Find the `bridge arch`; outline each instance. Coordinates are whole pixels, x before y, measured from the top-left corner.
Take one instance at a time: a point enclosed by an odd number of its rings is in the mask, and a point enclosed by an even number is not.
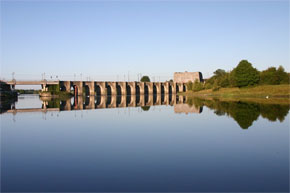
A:
[[[122,95],[122,88],[118,83],[116,86],[117,93],[118,97],[120,95]],[[117,101],[118,101],[118,100],[117,99]]]
[[[149,94],[149,87],[146,83],[144,86],[144,94],[147,95]],[[146,101],[146,100],[145,99],[145,101]]]
[[[156,84],[153,84],[153,95],[156,95],[158,91]]]
[[[67,91],[67,87],[65,85],[61,85],[60,87],[60,91]]]
[[[107,84],[106,86],[107,94],[108,96],[112,95],[112,89],[111,85]]]
[[[89,96],[90,94],[90,89],[88,85],[84,85],[84,90],[85,96]]]
[[[109,107],[107,106],[111,105],[112,100],[112,96],[108,94],[107,97],[106,103],[106,107]]]
[[[72,85],[71,87],[71,91],[73,91],[74,96],[78,96],[79,90],[78,86],[76,85]]]
[[[173,90],[172,85],[173,84],[169,84],[169,90],[168,92],[171,96]]]
[[[140,86],[138,83],[136,86],[136,95],[140,95],[140,90],[141,92]]]
[[[119,107],[122,101],[122,95],[118,93],[116,96],[116,103],[117,107]]]
[[[186,92],[187,90],[187,84],[183,84],[183,92]]]
[[[153,93],[153,104],[155,105],[157,101],[157,96],[158,96],[156,92],[156,95],[153,91],[154,95]]]
[[[176,86],[176,92],[177,94],[180,90],[178,83]]]
[[[161,84],[161,92],[160,90],[161,95],[164,95],[165,93],[165,88],[164,84]]]
[[[95,87],[95,91],[97,96],[103,95],[102,94],[102,89],[100,85],[96,84]]]
[[[132,95],[132,89],[133,91],[132,86],[128,85],[126,85],[126,86],[126,95]]]
[[[95,104],[96,106],[101,104],[102,100],[102,99],[101,95],[96,94],[98,95],[96,97]]]

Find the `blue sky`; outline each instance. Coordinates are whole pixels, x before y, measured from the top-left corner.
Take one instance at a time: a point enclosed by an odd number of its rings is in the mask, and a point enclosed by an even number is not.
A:
[[[258,70],[263,70],[270,66],[276,66],[283,65],[289,72],[289,1],[195,1],[97,1],[1,1],[1,78],[11,79],[13,71],[16,79],[40,79],[42,73],[46,73],[46,78],[55,77],[62,79],[85,79],[89,78],[97,80],[129,80],[137,80],[138,73],[149,75],[156,80],[167,80],[173,77],[173,72],[186,71],[201,71],[205,77],[209,77],[218,68],[229,70],[233,69],[242,59],[248,59]]]

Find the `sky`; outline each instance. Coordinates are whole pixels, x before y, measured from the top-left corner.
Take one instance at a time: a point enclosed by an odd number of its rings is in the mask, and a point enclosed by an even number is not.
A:
[[[172,79],[174,72],[193,71],[200,71],[206,78],[211,76],[216,69],[232,70],[241,60],[246,59],[258,70],[264,70],[271,66],[277,67],[281,64],[289,73],[290,69],[289,54],[289,1],[152,1],[55,1],[1,1],[1,79],[38,80],[42,78],[51,79],[71,80],[75,79],[90,80],[128,80],[133,81],[142,75],[149,75],[152,80],[161,81]]]

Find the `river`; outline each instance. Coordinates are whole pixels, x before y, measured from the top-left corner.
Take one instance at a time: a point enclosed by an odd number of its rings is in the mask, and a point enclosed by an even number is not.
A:
[[[43,101],[36,95],[20,95],[17,101],[1,110],[1,192],[8,192],[289,192],[289,104],[272,104],[238,101],[229,102],[216,100],[192,99],[174,96],[148,97],[133,100],[129,97],[121,97],[99,98],[91,97],[71,99],[65,101],[54,99]]]

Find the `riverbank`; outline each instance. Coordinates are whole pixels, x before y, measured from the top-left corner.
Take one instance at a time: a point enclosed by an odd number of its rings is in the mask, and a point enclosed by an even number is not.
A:
[[[290,91],[290,86],[288,85],[260,85],[260,86],[241,88],[222,88],[217,91],[212,91],[212,89],[202,90],[197,92],[189,91],[180,94],[185,96],[192,97],[206,97],[217,98],[232,99],[236,99],[241,98],[251,100],[251,99],[258,100],[266,99],[270,102],[281,101],[289,103]]]

